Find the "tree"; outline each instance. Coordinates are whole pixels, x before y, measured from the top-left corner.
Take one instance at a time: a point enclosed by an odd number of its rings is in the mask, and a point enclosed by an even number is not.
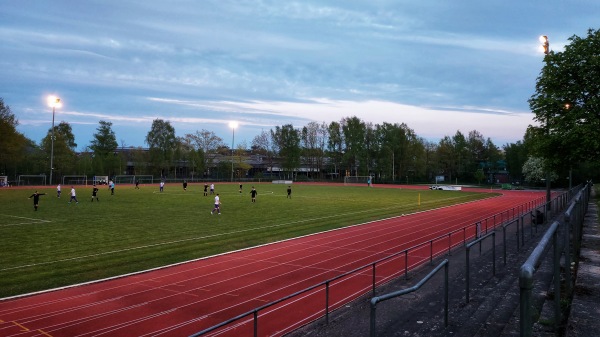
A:
[[[543,158],[535,157],[529,157],[523,166],[522,171],[525,177],[525,181],[533,183],[539,183],[545,180],[547,176],[549,176],[551,180],[558,178],[556,174],[552,172],[548,175],[546,172],[548,165],[545,163]]]
[[[146,143],[149,145],[151,161],[155,168],[155,172],[160,171],[161,177],[166,175],[166,174],[171,168],[173,156],[173,152],[177,146],[177,139],[175,135],[175,130],[171,125],[169,121],[165,121],[161,119],[157,119],[153,121],[151,129],[146,137]]]
[[[75,151],[77,144],[71,127],[69,123],[62,121],[54,128],[54,163],[53,161],[55,175],[57,176],[73,174],[77,174],[76,167],[76,155]],[[42,151],[47,157],[47,167],[49,167],[52,144],[52,128],[49,128],[47,135],[41,140],[41,147]]]
[[[343,137],[340,123],[336,122],[331,122],[327,128],[328,136],[328,147],[329,155],[333,161],[334,174],[338,179],[339,177],[338,173],[341,168],[340,168],[343,149],[342,150],[343,141]]]
[[[341,123],[344,140],[344,151],[345,149],[344,159],[347,164],[350,171],[350,175],[359,175],[359,163],[364,162],[364,157],[366,128],[366,124],[356,116],[344,118]],[[363,168],[363,175],[366,173]]]
[[[10,171],[14,175],[16,175],[20,165],[26,161],[26,149],[31,142],[22,134],[15,129],[20,124],[8,105],[5,105],[3,99],[0,97],[0,175],[8,175]]]
[[[275,131],[271,130],[271,136],[273,143],[277,144],[279,150],[279,154],[282,159],[283,170],[292,172],[299,167],[301,150],[300,145],[300,132],[290,124],[286,124],[281,127],[277,126],[276,127]]]
[[[530,126],[529,130],[534,136],[534,150],[537,155],[547,159],[548,165],[555,168],[567,166],[586,161],[597,161],[600,155],[600,30],[589,29],[587,37],[583,38],[576,36],[569,38],[570,42],[562,53],[550,51],[544,58],[545,64],[537,80],[535,93],[529,100],[529,104],[540,126]]]
[[[271,135],[267,131],[262,131],[259,135],[255,136],[255,137],[252,141],[252,150],[257,153],[266,157],[268,163],[269,171],[273,172],[272,170],[274,163],[274,158],[276,150],[276,146],[273,142]]]
[[[324,157],[324,150],[326,138],[326,124],[320,124],[316,122],[311,122],[301,129],[301,139],[303,147],[303,156],[305,163],[312,170],[309,172],[316,172],[320,173],[323,167]]]
[[[93,138],[89,147],[94,154],[93,161],[94,172],[103,174],[107,173],[112,176],[115,173],[117,164],[119,159],[115,151],[117,150],[118,145],[115,134],[111,127],[113,123],[101,120],[97,129],[97,131],[93,136]]]

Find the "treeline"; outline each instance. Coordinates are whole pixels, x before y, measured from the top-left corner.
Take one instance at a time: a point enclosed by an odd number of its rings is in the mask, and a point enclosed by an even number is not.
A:
[[[222,159],[232,155],[235,174],[243,178],[252,167],[246,160],[253,155],[259,155],[267,167],[279,166],[290,173],[302,168],[309,179],[330,179],[347,175],[374,176],[381,181],[431,182],[435,176],[444,175],[448,181],[473,182],[480,183],[492,178],[493,173],[508,171],[513,180],[522,180],[521,170],[528,157],[527,149],[523,142],[506,145],[501,149],[475,129],[466,135],[458,131],[452,136],[446,136],[436,143],[421,138],[405,124],[389,123],[373,124],[354,117],[347,117],[338,122],[324,123],[312,122],[301,128],[296,128],[289,124],[277,126],[254,137],[251,144],[242,143],[232,151],[216,133],[203,129],[179,138],[170,122],[160,119],[154,120],[145,140],[147,148],[119,146],[110,121],[100,121],[92,140],[81,153],[76,151],[77,144],[70,125],[63,121],[54,127],[54,176],[73,175],[89,175],[147,174],[177,178],[227,176],[231,171],[231,159]],[[37,144],[17,131],[18,120],[0,97],[0,175],[7,175],[12,178],[24,174],[49,174],[52,130]],[[128,165],[135,167],[135,172],[126,172]]]

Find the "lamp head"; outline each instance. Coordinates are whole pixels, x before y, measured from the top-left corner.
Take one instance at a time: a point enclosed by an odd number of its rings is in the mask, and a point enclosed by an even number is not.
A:
[[[56,97],[58,96],[50,95],[52,96],[48,96],[47,100],[49,108],[50,107],[55,108],[59,108],[62,106],[60,98]]]
[[[544,53],[544,54],[548,54],[549,52],[549,41],[547,36],[545,35],[543,35],[539,37],[540,44],[541,42],[542,44],[540,48]]]

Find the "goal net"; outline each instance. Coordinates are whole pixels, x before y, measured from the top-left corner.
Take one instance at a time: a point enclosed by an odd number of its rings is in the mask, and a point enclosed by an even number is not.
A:
[[[372,181],[372,177],[368,176],[345,176],[344,179],[344,185],[361,184],[365,184],[365,185]]]
[[[25,185],[29,186],[34,185],[46,185],[46,175],[20,175],[18,176],[17,177],[17,185],[20,186]]]
[[[117,184],[134,184],[135,180],[135,176],[133,175],[116,175],[114,178],[114,183]]]
[[[64,175],[62,179],[62,184],[65,185],[87,185],[87,176],[81,175]]]
[[[94,176],[93,179],[93,184],[96,185],[107,185],[109,181],[108,178],[108,176]]]
[[[152,184],[153,182],[153,176],[151,175],[136,175],[135,178],[140,184]]]

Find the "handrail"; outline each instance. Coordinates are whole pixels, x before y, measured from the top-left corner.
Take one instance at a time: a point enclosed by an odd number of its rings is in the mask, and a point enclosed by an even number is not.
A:
[[[428,281],[444,266],[445,271],[444,294],[444,309],[445,313],[444,318],[444,323],[447,328],[448,324],[448,305],[449,299],[448,292],[448,272],[449,260],[445,259],[427,275],[415,285],[409,288],[375,297],[371,298],[370,331],[370,337],[377,337],[376,326],[376,307],[378,303],[404,295],[415,291],[419,289]]]
[[[570,284],[571,280],[570,276],[570,227],[573,226],[573,245],[576,253],[580,238],[580,227],[583,223],[583,217],[587,208],[591,186],[589,182],[580,189],[576,196],[572,198],[564,214],[564,221],[554,221],[543,236],[540,241],[526,261],[521,267],[519,276],[520,298],[520,337],[531,337],[533,333],[532,293],[534,280],[534,275],[550,245],[553,245],[554,311],[554,321],[557,326],[561,320],[560,301],[560,263],[561,253],[565,254],[566,267],[565,271],[569,276],[566,277],[567,283],[567,291],[570,291]],[[564,229],[565,244],[561,247],[559,246],[558,233],[562,225]]]
[[[478,243],[480,244],[480,255],[481,253],[481,242],[491,236],[493,239],[492,250],[492,254],[493,274],[495,277],[496,273],[496,240],[495,238],[496,232],[492,232],[477,239],[466,245],[466,303],[470,303],[470,253],[471,247]]]

